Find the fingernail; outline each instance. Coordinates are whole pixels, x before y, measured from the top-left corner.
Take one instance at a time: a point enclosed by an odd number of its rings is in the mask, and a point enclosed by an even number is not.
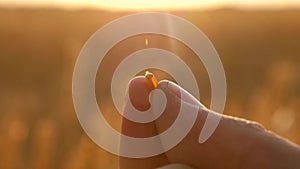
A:
[[[191,104],[196,105],[200,105],[200,107],[205,108],[205,106],[198,100],[192,95],[184,89],[175,83],[173,82],[169,82],[168,84],[168,88],[178,97],[182,99],[184,101]]]
[[[181,87],[179,86],[175,83],[170,81],[168,84],[168,88],[171,89],[172,92],[177,95],[177,97],[181,98]]]

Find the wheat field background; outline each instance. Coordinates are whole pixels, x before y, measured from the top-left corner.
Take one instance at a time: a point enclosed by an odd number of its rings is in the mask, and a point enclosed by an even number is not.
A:
[[[129,14],[129,12],[112,12],[97,10],[72,10],[52,9],[0,8],[0,169],[53,169],[118,168],[118,157],[103,150],[91,141],[83,131],[77,119],[72,102],[72,74],[76,59],[84,43],[98,28],[119,17]],[[170,12],[188,20],[201,29],[209,38],[215,46],[223,63],[227,78],[228,92],[225,114],[241,117],[260,122],[268,129],[272,130],[278,134],[300,145],[300,18],[300,10],[252,10],[246,11],[231,9],[221,9],[202,11],[182,11]],[[117,56],[112,65],[116,65],[124,55],[144,47],[130,42],[143,42],[145,36],[149,39],[149,44],[160,46],[161,42],[172,43],[170,39],[153,35],[145,35],[134,37],[117,45],[108,55]],[[96,83],[96,92],[99,105],[104,111],[114,112],[109,95],[109,76],[113,71],[113,67],[105,67],[98,72]],[[199,68],[202,73],[197,80],[200,85],[201,101],[208,106],[210,102],[210,85],[203,69]],[[194,57],[179,52],[186,50],[179,47],[176,50],[197,72],[198,66],[193,64]],[[117,130],[120,120],[114,118],[107,112],[106,117]],[[160,79],[167,78],[163,73],[157,72]],[[170,45],[164,47],[171,50]],[[101,74],[105,80],[100,78]]]

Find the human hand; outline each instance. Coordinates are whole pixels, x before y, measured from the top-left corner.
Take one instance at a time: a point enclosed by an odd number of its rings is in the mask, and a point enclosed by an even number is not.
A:
[[[162,90],[165,94],[167,98],[167,105],[165,111],[158,119],[153,122],[143,124],[132,122],[123,117],[122,128],[122,133],[132,137],[148,137],[156,135],[162,132],[172,124],[178,115],[180,104],[182,100],[192,105],[197,105],[200,107],[196,121],[192,129],[182,141],[176,146],[170,150],[162,154],[153,157],[136,159],[120,157],[120,169],[139,169],[143,168],[148,169],[156,168],[164,166],[171,168],[176,168],[173,164],[183,164],[193,168],[218,169],[231,168],[229,169],[252,168],[276,169],[279,168],[290,169],[300,168],[300,148],[296,145],[266,130],[258,123],[234,117],[219,114],[209,110],[182,88],[174,83],[169,81],[162,81],[158,84],[157,88]],[[149,84],[144,76],[140,76],[131,80],[128,90],[130,100],[133,106],[140,111],[144,111],[150,108],[150,104],[148,98],[149,93],[155,88]],[[221,116],[221,120],[214,134],[205,142],[201,144],[198,141],[199,135],[208,114],[215,116]],[[121,141],[121,149],[128,149],[125,142]],[[124,109],[124,114],[129,113],[126,105]],[[188,117],[190,112],[183,112]]]

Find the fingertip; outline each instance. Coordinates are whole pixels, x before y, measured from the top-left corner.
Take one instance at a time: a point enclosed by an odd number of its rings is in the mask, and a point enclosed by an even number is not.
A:
[[[149,95],[149,94],[151,91],[151,90],[147,84],[145,76],[137,76],[130,81],[128,87],[128,92],[130,100],[133,106],[137,109],[141,111],[144,111],[150,108]]]
[[[191,94],[183,88],[177,84],[171,81],[165,80],[161,80],[163,81],[160,81],[157,88],[161,89],[162,90],[166,93],[170,94],[178,98],[183,101],[184,101],[193,105],[200,106],[200,108],[205,109],[207,108],[198,100]]]

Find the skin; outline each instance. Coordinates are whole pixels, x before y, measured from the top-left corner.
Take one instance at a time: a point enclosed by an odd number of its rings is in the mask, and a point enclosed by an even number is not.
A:
[[[128,158],[120,157],[120,169],[150,169],[177,163],[188,165],[193,168],[210,169],[250,169],[254,168],[275,169],[291,169],[300,168],[300,147],[285,139],[278,136],[270,131],[268,131],[260,124],[247,120],[215,113],[209,110],[179,86],[170,84],[170,81],[160,81],[157,88],[162,90],[167,95],[167,105],[165,111],[158,119],[153,122],[144,124],[132,122],[123,117],[122,128],[122,133],[132,137],[149,137],[159,134],[172,125],[178,114],[181,100],[191,104],[200,106],[196,121],[193,127],[186,137],[177,145],[173,148],[165,153],[160,155],[148,158]],[[150,108],[150,104],[148,100],[148,96],[152,89],[147,84],[145,77],[141,76],[131,80],[128,90],[130,100],[134,107],[140,111],[144,111]],[[222,116],[219,124],[213,135],[205,142],[201,144],[198,143],[198,138],[206,118],[209,113],[215,116]],[[127,146],[121,141],[121,149]],[[184,112],[186,116],[189,116],[189,112]],[[184,94],[181,97],[180,92],[182,90]],[[124,114],[128,113],[124,107]],[[177,168],[173,166],[168,168]]]

